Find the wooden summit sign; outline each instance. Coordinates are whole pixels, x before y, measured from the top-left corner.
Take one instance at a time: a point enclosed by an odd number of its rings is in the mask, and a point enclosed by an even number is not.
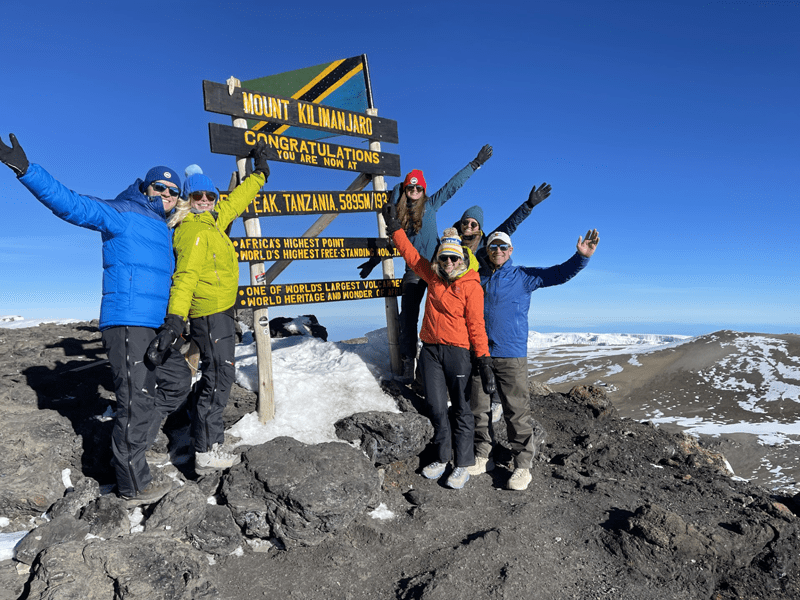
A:
[[[401,285],[402,279],[369,279],[363,280],[307,283],[259,285],[255,286],[239,286],[236,307],[241,308],[253,308],[364,299],[400,296],[402,291]]]
[[[383,191],[349,191],[271,191],[259,193],[243,214],[244,218],[260,216],[273,216],[375,212],[379,211],[389,201],[389,192]],[[220,198],[224,200],[228,194],[221,194]]]
[[[269,160],[342,170],[354,171],[376,175],[401,176],[399,155],[305,139],[239,128],[209,122],[209,135],[212,152],[237,156],[247,156],[252,148],[261,139],[267,144]]]
[[[232,241],[240,262],[260,262],[282,260],[345,259],[352,258],[369,258],[374,257],[385,258],[400,257],[399,252],[393,247],[388,239],[376,238],[294,237],[272,237],[268,238],[246,237],[232,237]]]
[[[398,144],[397,121],[395,121],[352,111],[236,87],[231,95],[227,85],[203,80],[205,110],[242,118],[254,119],[304,128]]]

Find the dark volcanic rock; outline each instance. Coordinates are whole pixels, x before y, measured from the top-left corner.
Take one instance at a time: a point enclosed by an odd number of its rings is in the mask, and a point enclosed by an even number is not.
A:
[[[15,555],[17,560],[30,565],[42,550],[71,541],[82,540],[89,533],[90,527],[89,523],[77,520],[73,516],[64,514],[30,531],[17,545]]]
[[[192,544],[197,548],[205,552],[219,556],[229,555],[245,543],[239,527],[235,522],[228,506],[210,505],[206,506],[204,518],[194,526],[186,529]]]
[[[327,341],[328,335],[327,330],[324,326],[320,325],[317,319],[314,315],[301,315],[295,319],[284,317],[275,317],[269,321],[270,334],[272,338],[283,338],[301,335],[309,335]],[[297,326],[303,327],[304,331],[298,331],[295,327],[291,326],[294,321]]]
[[[313,445],[308,445],[288,437],[281,437],[244,452],[242,463],[233,467],[223,478],[222,493],[238,524],[248,536],[266,539],[276,537],[287,547],[316,545],[328,536],[345,528],[375,500],[380,488],[379,474],[362,452],[342,443],[335,442]]]
[[[76,518],[79,516],[81,509],[100,496],[100,490],[99,485],[93,478],[81,478],[71,489],[67,490],[65,496],[54,503],[47,512],[52,519],[62,514],[68,514]]]
[[[27,600],[81,600],[137,599],[203,600],[220,598],[219,594],[210,578],[210,567],[205,556],[187,544],[161,537],[141,534],[107,541],[97,540],[71,542],[54,546],[43,552],[35,563]]]
[[[388,413],[375,411],[354,414],[335,423],[336,437],[351,442],[357,442],[373,463],[381,465],[412,458],[420,453],[433,436],[433,428],[429,419],[417,413],[410,412],[402,413]]]
[[[194,526],[204,518],[207,504],[206,496],[195,482],[187,482],[183,486],[171,491],[158,502],[146,522],[145,527],[147,532],[164,531],[170,532],[174,535],[178,535],[185,530]]]
[[[243,462],[225,473],[190,481],[194,476],[171,467],[170,475],[188,483],[144,511],[145,533],[132,533],[125,505],[111,493],[98,497],[93,479],[102,486],[113,482],[108,448],[111,424],[94,418],[114,405],[108,366],[95,364],[103,357],[95,324],[0,330],[0,517],[8,518],[1,532],[15,532],[41,523],[22,547],[22,557],[34,562],[0,561],[0,599],[250,598],[483,600],[485,598],[552,598],[554,600],[800,600],[800,497],[789,498],[728,476],[725,458],[696,439],[619,416],[598,386],[573,389],[568,395],[530,386],[536,436],[539,445],[547,431],[531,470],[532,482],[524,493],[507,490],[510,455],[504,421],[495,424],[495,470],[472,478],[461,491],[419,475],[421,459],[414,455],[375,468],[361,450],[342,443],[308,446],[284,437],[245,452]],[[256,395],[235,385],[224,415],[226,427],[255,409]],[[348,424],[351,437],[378,451],[381,442],[368,428]],[[405,395],[397,404],[413,412],[419,398],[405,386],[384,386],[393,395]],[[61,471],[70,468],[75,487],[65,493]],[[287,552],[259,540],[281,539]],[[173,447],[178,426],[165,429]],[[45,526],[42,512],[56,518]],[[95,365],[74,374],[73,367]]]
[[[81,510],[80,520],[89,523],[91,534],[100,538],[108,539],[125,535],[130,533],[131,524],[123,501],[115,495],[108,494],[100,497],[90,503]]]

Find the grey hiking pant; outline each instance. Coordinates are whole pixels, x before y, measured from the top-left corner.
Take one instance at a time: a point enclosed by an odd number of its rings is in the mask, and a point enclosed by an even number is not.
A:
[[[533,449],[533,428],[527,379],[527,357],[503,358],[493,357],[493,368],[498,392],[503,408],[503,415],[506,421],[508,438],[516,468],[531,468],[534,454]],[[488,457],[492,449],[492,438],[490,433],[491,419],[490,397],[484,393],[479,372],[476,364],[473,369],[470,384],[470,403],[475,422],[475,455],[482,457]]]
[[[208,452],[214,443],[222,444],[224,440],[224,431],[223,412],[226,406],[235,377],[235,327],[233,315],[223,312],[191,319],[191,332],[192,338],[198,346],[202,363],[202,375],[197,385],[192,421],[192,434],[195,452]]]

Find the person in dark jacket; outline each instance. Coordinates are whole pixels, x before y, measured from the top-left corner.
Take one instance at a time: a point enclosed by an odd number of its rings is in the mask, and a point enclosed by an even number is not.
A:
[[[564,263],[547,268],[526,267],[514,265],[511,259],[513,248],[510,237],[501,231],[489,235],[487,242],[489,265],[480,268],[479,273],[484,293],[484,314],[493,371],[507,426],[508,438],[514,459],[514,470],[508,482],[508,489],[525,490],[531,480],[530,470],[534,454],[532,417],[530,409],[527,381],[527,357],[528,315],[531,293],[539,288],[565,284],[587,265],[599,242],[598,230],[589,230],[585,238],[579,237],[576,253]],[[469,387],[471,408],[475,419],[475,446],[476,464],[467,469],[473,476],[490,470],[495,466],[489,456],[492,448],[489,426],[491,419],[489,396],[482,389],[480,373],[474,368]]]
[[[484,218],[483,209],[477,205],[468,208],[463,214],[459,221],[453,225],[461,236],[463,245],[471,250],[481,266],[489,266],[486,248],[486,242],[488,235],[497,231],[505,233],[509,236],[513,235],[520,224],[530,215],[533,208],[549,197],[552,187],[545,182],[537,189],[534,185],[527,200],[520,205],[508,218],[495,229],[490,230],[488,234],[484,231],[483,222]]]
[[[164,166],[152,167],[143,179],[138,179],[112,201],[73,192],[56,180],[38,164],[29,162],[16,137],[10,134],[11,147],[0,141],[0,160],[14,171],[21,183],[58,217],[70,223],[100,232],[103,240],[103,274],[102,297],[99,325],[112,371],[117,402],[115,425],[112,434],[113,465],[116,473],[119,495],[131,505],[155,502],[171,489],[171,484],[154,482],[145,457],[149,429],[155,417],[155,388],[158,376],[155,366],[144,360],[145,351],[166,313],[174,264],[170,231],[165,217],[174,207],[180,194],[181,179],[174,170]],[[188,366],[182,358],[169,363],[185,371],[174,376],[188,388],[191,378]]]
[[[408,173],[403,182],[393,188],[389,203],[396,207],[397,217],[413,246],[422,257],[430,261],[434,260],[436,249],[439,241],[436,213],[493,154],[492,146],[485,144],[474,159],[458,172],[440,189],[431,196],[427,196],[427,185],[422,171],[417,169]],[[417,331],[420,306],[427,287],[426,283],[406,264],[402,285],[401,308],[399,319],[399,343],[401,356],[403,363],[403,381],[408,384],[412,382],[418,341]],[[366,278],[375,266],[380,262],[380,258],[373,258],[359,266],[361,278]]]

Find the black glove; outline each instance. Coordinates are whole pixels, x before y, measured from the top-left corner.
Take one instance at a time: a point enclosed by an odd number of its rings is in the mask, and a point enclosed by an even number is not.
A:
[[[11,147],[7,146],[0,138],[0,160],[15,172],[18,178],[26,174],[29,164],[29,162],[15,135],[12,132],[9,136]]]
[[[492,157],[493,150],[492,146],[487,144],[482,147],[478,154],[476,158],[470,162],[471,166],[476,170]]]
[[[526,202],[529,208],[533,208],[544,200],[549,197],[552,188],[549,184],[543,183],[537,190],[536,186],[533,187]]]
[[[250,152],[249,156],[253,158],[253,173],[262,173],[265,178],[265,184],[268,179],[270,174],[270,170],[268,165],[267,158],[268,149],[266,144],[263,140],[259,140],[254,148]]]
[[[146,352],[147,359],[157,367],[163,364],[167,353],[170,349],[176,346],[184,331],[184,320],[180,316],[168,313],[162,326],[158,329],[156,337],[152,340]]]
[[[386,232],[389,237],[392,237],[393,233],[403,228],[396,216],[396,209],[395,205],[388,201],[381,209],[382,214],[386,223]]]
[[[360,269],[360,276],[363,280],[368,277],[373,269],[380,263],[381,259],[377,257],[372,257],[367,261],[361,264],[356,267]]]
[[[492,367],[493,362],[491,356],[485,356],[477,358],[477,359],[483,390],[488,395],[494,394],[496,391],[496,384],[494,374]]]

